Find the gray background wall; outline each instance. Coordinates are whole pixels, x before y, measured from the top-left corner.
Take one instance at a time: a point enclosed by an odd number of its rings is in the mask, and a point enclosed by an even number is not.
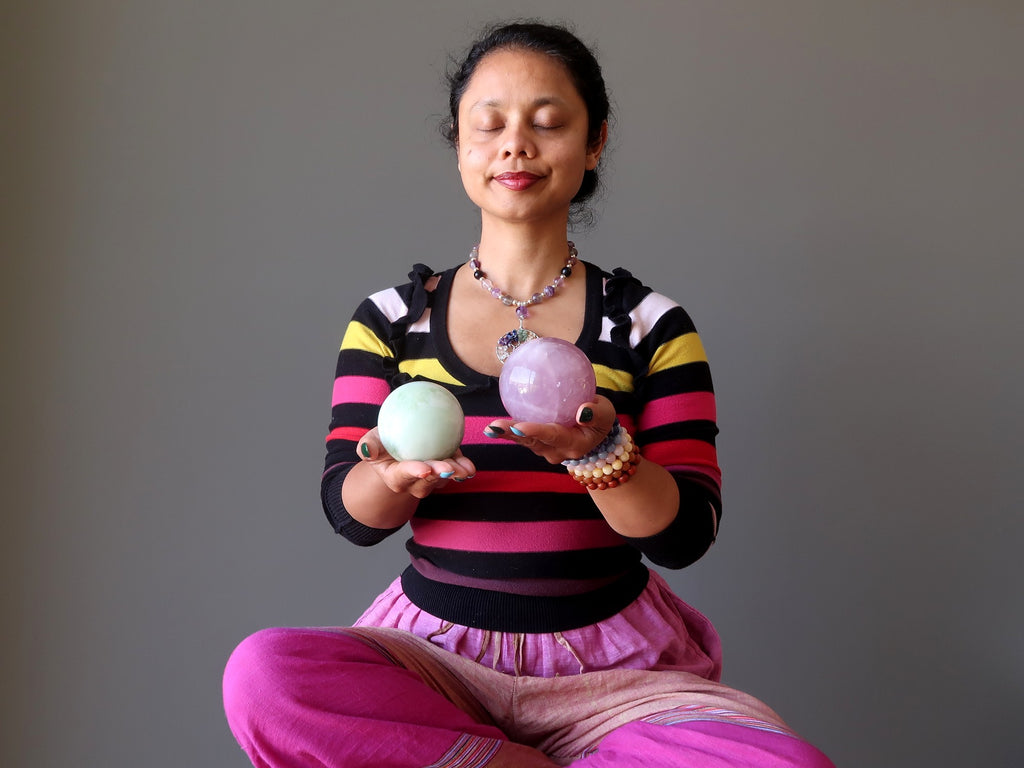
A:
[[[1019,2],[729,2],[120,2],[9,3],[2,25],[3,267],[3,703],[0,763],[9,766],[245,766],[225,726],[219,694],[221,666],[237,640],[263,625],[348,623],[402,565],[401,540],[359,551],[333,536],[319,509],[317,489],[335,350],[354,302],[424,261],[440,268],[463,259],[478,225],[435,127],[446,100],[440,81],[448,52],[459,51],[486,20],[520,14],[568,20],[599,49],[618,112],[600,223],[575,238],[584,257],[610,267],[623,263],[688,307],[702,331],[718,384],[727,511],[719,544],[700,564],[669,577],[677,591],[715,620],[725,640],[727,681],[768,701],[844,767],[1024,765],[1024,620],[1020,590],[1022,440],[1020,306],[1024,233],[1024,13]]]

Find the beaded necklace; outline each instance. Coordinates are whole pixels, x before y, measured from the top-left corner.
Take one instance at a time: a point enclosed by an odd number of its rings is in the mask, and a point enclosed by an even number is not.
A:
[[[529,315],[528,307],[553,297],[572,273],[572,268],[578,263],[578,252],[573,242],[568,241],[568,257],[558,276],[549,284],[526,300],[516,298],[504,292],[493,283],[482,270],[479,258],[479,246],[474,246],[470,255],[469,264],[473,271],[473,276],[486,291],[507,306],[514,307],[519,321],[519,328],[511,330],[499,338],[495,351],[499,362],[504,363],[513,350],[527,341],[538,338],[536,333],[524,327],[524,321]]]

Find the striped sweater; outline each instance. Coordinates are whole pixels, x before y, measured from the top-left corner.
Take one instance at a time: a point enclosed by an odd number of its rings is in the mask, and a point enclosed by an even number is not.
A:
[[[626,539],[610,529],[588,494],[567,472],[513,443],[484,437],[483,428],[493,419],[505,416],[496,379],[469,368],[453,353],[444,325],[455,268],[437,274],[417,264],[405,284],[375,294],[360,304],[346,330],[339,354],[321,493],[324,509],[335,530],[357,545],[373,545],[398,530],[372,529],[353,519],[343,507],[341,486],[348,471],[357,461],[356,446],[361,436],[375,425],[379,406],[392,389],[414,379],[433,380],[457,396],[467,417],[463,453],[475,463],[478,475],[463,483],[449,483],[418,504],[407,545],[412,561],[401,577],[406,594],[419,608],[450,622],[497,631],[550,632],[585,626],[613,615],[634,600],[645,587],[649,574],[641,555],[662,566],[681,569],[701,557],[713,541],[721,513],[720,476],[715,446],[717,430],[712,382],[703,346],[688,315],[681,307],[618,268],[609,274],[587,263],[587,299],[583,328],[577,343],[594,365],[599,393],[611,399],[622,423],[632,433],[646,460],[658,462],[672,473],[680,490],[680,511],[666,531],[644,539]]]

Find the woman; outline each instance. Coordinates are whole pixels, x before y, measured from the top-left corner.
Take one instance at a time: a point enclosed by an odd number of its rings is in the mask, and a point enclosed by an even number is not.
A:
[[[683,309],[619,269],[610,274],[581,259],[566,236],[570,215],[594,192],[607,134],[608,102],[600,67],[588,49],[565,29],[533,23],[497,27],[475,44],[450,81],[450,133],[465,190],[481,212],[480,240],[466,263],[437,274],[418,264],[406,284],[373,295],[357,309],[340,349],[322,495],[324,508],[335,529],[357,545],[372,545],[409,524],[411,565],[350,629],[266,629],[240,644],[225,673],[225,703],[233,732],[256,766],[630,766],[831,766],[826,756],[794,735],[763,703],[720,684],[720,646],[714,628],[642,563],[643,556],[665,567],[682,568],[700,558],[715,539],[721,508],[713,392],[706,358],[692,322]],[[575,425],[520,423],[504,417],[496,383],[505,356],[535,335],[572,341],[588,355],[598,375],[598,396],[579,408]],[[392,389],[414,378],[438,382],[457,395],[466,415],[466,439],[454,456],[438,461],[397,461],[385,451],[374,426],[379,405]],[[611,475],[595,477],[586,462],[619,445],[619,461]]]

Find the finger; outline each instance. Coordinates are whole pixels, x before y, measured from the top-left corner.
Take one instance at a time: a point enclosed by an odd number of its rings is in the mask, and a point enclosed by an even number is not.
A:
[[[532,441],[550,446],[568,442],[572,439],[571,430],[564,426],[552,423],[533,423],[526,422],[514,424],[514,434],[518,433],[521,442]]]
[[[409,484],[422,481],[429,482],[434,482],[438,479],[433,469],[428,463],[419,461],[401,461],[393,464],[385,471],[391,474],[399,482],[405,484]]]
[[[445,481],[454,477],[458,469],[457,465],[452,460],[432,460],[425,462],[430,468],[432,474],[441,481]]]
[[[511,427],[515,422],[511,419],[496,419],[490,423],[484,428],[483,432],[486,437],[493,438],[500,438],[509,439],[514,436],[511,431]]]
[[[474,476],[477,470],[473,462],[464,456],[459,452],[456,456],[448,461],[457,467],[455,475],[453,479],[460,481],[468,479]]]
[[[576,414],[576,421],[580,426],[593,429],[599,432],[607,433],[611,428],[616,416],[615,408],[608,399],[602,397],[594,401],[581,404]]]
[[[363,435],[357,445],[357,456],[362,460],[373,461],[383,457],[388,457],[389,455],[383,446],[379,438],[378,429],[375,427]]]

